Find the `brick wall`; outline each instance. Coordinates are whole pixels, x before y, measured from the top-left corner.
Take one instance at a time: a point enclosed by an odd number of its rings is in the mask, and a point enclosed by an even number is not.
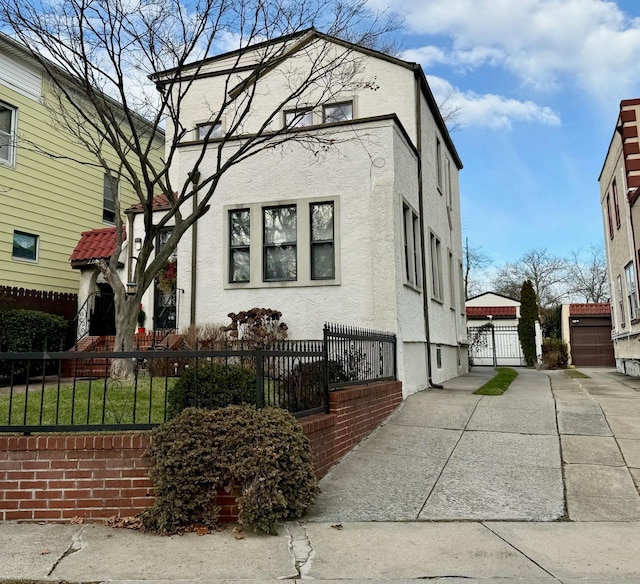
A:
[[[0,436],[0,520],[69,520],[75,517],[98,519],[115,515],[130,516],[142,512],[152,501],[152,485],[147,473],[149,461],[142,456],[149,443],[149,435],[115,435],[59,436]]]
[[[147,474],[149,462],[143,455],[150,441],[149,435],[115,435],[59,436],[0,436],[0,521],[29,520],[65,521],[74,518],[103,519],[116,515],[131,516],[141,512],[153,502],[153,486]],[[402,382],[380,382],[369,385],[343,389],[330,394],[330,413],[313,416],[299,420],[312,445],[317,477],[321,477],[351,449],[382,422],[402,401]],[[220,491],[218,498],[222,520],[231,521],[237,518],[236,490],[229,494]]]

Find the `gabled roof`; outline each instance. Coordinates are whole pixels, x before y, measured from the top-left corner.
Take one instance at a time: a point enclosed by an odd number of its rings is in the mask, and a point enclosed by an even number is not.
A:
[[[458,169],[462,169],[463,165],[455,147],[422,68],[418,63],[406,61],[366,47],[361,46],[328,34],[322,33],[314,28],[309,28],[298,32],[272,39],[198,61],[184,65],[182,69],[174,68],[152,74],[149,78],[159,85],[166,83],[174,83],[199,77],[199,72],[202,67],[215,62],[255,51],[268,46],[291,41],[293,43],[270,63],[264,64],[264,70],[253,73],[239,86],[230,90],[230,94],[258,79],[265,73],[306,46],[313,41],[319,39],[340,45],[350,50],[383,60],[413,71],[419,82],[427,103],[445,143]],[[242,67],[246,71],[256,70],[256,66]],[[212,76],[212,73],[203,73],[202,77]],[[195,73],[189,74],[192,69],[196,69]],[[228,74],[232,71],[225,71],[221,73]]]
[[[575,303],[569,305],[569,316],[611,316],[611,308],[610,303],[606,303]]]
[[[101,259],[107,260],[112,257],[115,249],[116,241],[116,228],[108,228],[98,229],[82,232],[79,240],[70,258],[73,269],[95,264]],[[123,227],[123,239],[126,239],[126,232]]]
[[[154,196],[152,200],[152,207],[153,211],[158,211],[167,210],[171,209],[171,204],[166,194],[162,193]],[[125,213],[144,213],[142,203],[137,203],[132,205],[125,210]]]
[[[469,298],[468,297],[467,301],[477,299],[487,295],[491,295],[500,297],[517,302],[521,302],[518,299],[494,292],[489,291]]]

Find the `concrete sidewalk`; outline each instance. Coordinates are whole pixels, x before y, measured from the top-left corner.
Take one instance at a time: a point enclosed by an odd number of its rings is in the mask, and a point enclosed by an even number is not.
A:
[[[322,494],[304,521],[283,525],[276,537],[249,533],[237,540],[229,530],[211,534],[164,537],[95,525],[0,524],[0,580],[111,582],[254,583],[293,579],[315,579],[319,582],[406,582],[423,579],[450,584],[532,584],[537,583],[592,584],[640,582],[640,498],[638,491],[640,452],[640,385],[609,370],[584,370],[591,379],[572,380],[563,372],[523,371],[504,397],[475,396],[472,392],[493,374],[491,369],[476,369],[470,374],[408,398],[398,412],[321,480]]]

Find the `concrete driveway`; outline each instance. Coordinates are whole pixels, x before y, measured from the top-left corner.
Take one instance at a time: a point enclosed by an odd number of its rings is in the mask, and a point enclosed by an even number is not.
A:
[[[322,491],[307,520],[321,522],[470,520],[553,521],[564,519],[576,521],[640,521],[640,498],[637,487],[640,477],[640,394],[612,370],[585,370],[591,379],[571,379],[563,371],[542,372],[521,368],[517,379],[503,396],[476,396],[472,392],[494,374],[491,368],[474,368],[471,373],[446,383],[444,389],[430,389],[408,397],[398,412],[325,476],[320,484]]]

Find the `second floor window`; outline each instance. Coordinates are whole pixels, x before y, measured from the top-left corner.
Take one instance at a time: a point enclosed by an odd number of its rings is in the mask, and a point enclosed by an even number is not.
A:
[[[328,123],[344,121],[353,119],[353,103],[349,101],[350,102],[333,103],[324,105],[323,110],[323,119],[324,123]]]
[[[629,263],[625,268],[625,274],[627,294],[629,309],[629,319],[632,321],[638,318],[638,298],[635,271],[633,263]]]
[[[12,166],[15,164],[15,141],[16,109],[0,102],[0,163]]]
[[[309,126],[313,125],[313,109],[297,109],[293,110],[285,111],[285,125],[291,128]]]
[[[117,195],[118,187],[118,181],[115,177],[110,177],[109,174],[105,173],[103,187],[103,221],[110,223],[115,223],[115,196]]]
[[[212,139],[221,138],[223,134],[222,131],[222,122],[218,122],[214,124],[209,123],[205,124],[201,124],[197,126],[197,136],[198,140]]]

